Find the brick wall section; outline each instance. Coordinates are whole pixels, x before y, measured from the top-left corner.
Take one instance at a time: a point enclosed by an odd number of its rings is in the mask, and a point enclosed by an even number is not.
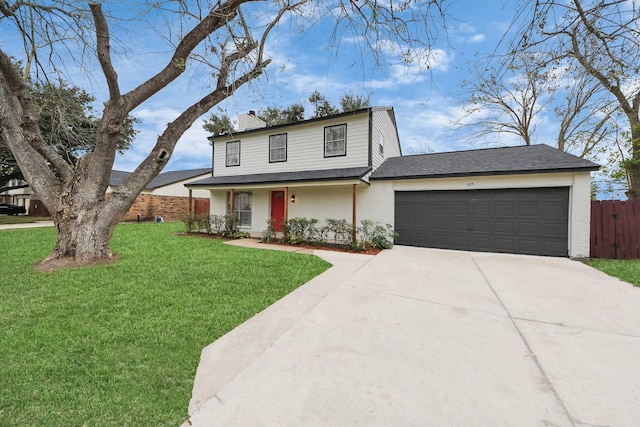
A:
[[[146,194],[140,194],[123,219],[123,221],[137,221],[139,213],[141,221],[153,221],[157,216],[162,216],[164,221],[180,221],[189,211],[189,197],[165,196]],[[199,200],[197,197],[191,200]]]

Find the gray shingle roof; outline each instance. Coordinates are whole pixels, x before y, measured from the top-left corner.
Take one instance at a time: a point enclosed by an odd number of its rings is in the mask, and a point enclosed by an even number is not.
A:
[[[110,180],[109,184],[112,186],[116,187],[121,185],[124,180],[132,173],[130,172],[120,171],[116,170],[112,170],[110,176]]]
[[[496,175],[513,174],[564,172],[583,170],[597,170],[600,165],[545,145],[525,146],[497,148],[415,155],[389,158],[371,175],[371,180],[454,177],[459,176]]]
[[[198,169],[162,172],[148,184],[147,189],[153,190],[153,189],[176,183],[182,181],[212,172],[210,168],[201,168]],[[122,171],[112,170],[110,177],[110,185],[116,187],[122,184],[122,182],[132,173]]]
[[[231,185],[254,184],[267,184],[291,182],[316,181],[337,180],[360,179],[370,171],[370,166],[361,167],[306,171],[256,174],[246,175],[210,177],[190,183],[186,186],[220,186]]]

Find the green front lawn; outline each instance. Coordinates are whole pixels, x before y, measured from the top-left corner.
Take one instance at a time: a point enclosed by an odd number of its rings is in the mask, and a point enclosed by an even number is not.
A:
[[[624,260],[602,259],[595,259],[590,262],[591,266],[604,272],[610,275],[632,284],[635,286],[640,287],[640,260]]]
[[[48,254],[54,242],[54,229],[48,228],[0,231],[0,387],[0,426],[178,426],[185,420],[196,368],[202,348],[321,272],[330,265],[315,256],[276,251],[249,249],[226,245],[218,240],[174,235],[184,227],[177,223],[120,224],[112,240],[112,248],[121,258],[116,264],[72,269],[48,273],[34,271],[33,264]]]

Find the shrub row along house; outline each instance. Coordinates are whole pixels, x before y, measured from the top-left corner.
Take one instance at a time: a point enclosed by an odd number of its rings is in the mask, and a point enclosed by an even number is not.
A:
[[[212,176],[186,184],[188,188],[210,191],[210,214],[221,215],[234,211],[243,229],[256,234],[265,230],[271,220],[278,227],[288,218],[345,219],[356,225],[364,219],[393,225],[397,233],[396,244],[438,248],[559,256],[584,257],[589,256],[590,172],[599,169],[596,164],[545,145],[522,146],[407,156],[402,155],[393,107],[371,107],[354,111],[282,125],[268,127],[252,113],[239,116],[239,131],[210,137],[213,147]]]

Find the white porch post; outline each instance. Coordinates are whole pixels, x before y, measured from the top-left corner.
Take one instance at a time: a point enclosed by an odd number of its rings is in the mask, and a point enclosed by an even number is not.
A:
[[[352,235],[352,243],[356,243],[356,239],[357,217],[357,185],[359,184],[353,184],[352,197],[352,222],[353,226]]]

